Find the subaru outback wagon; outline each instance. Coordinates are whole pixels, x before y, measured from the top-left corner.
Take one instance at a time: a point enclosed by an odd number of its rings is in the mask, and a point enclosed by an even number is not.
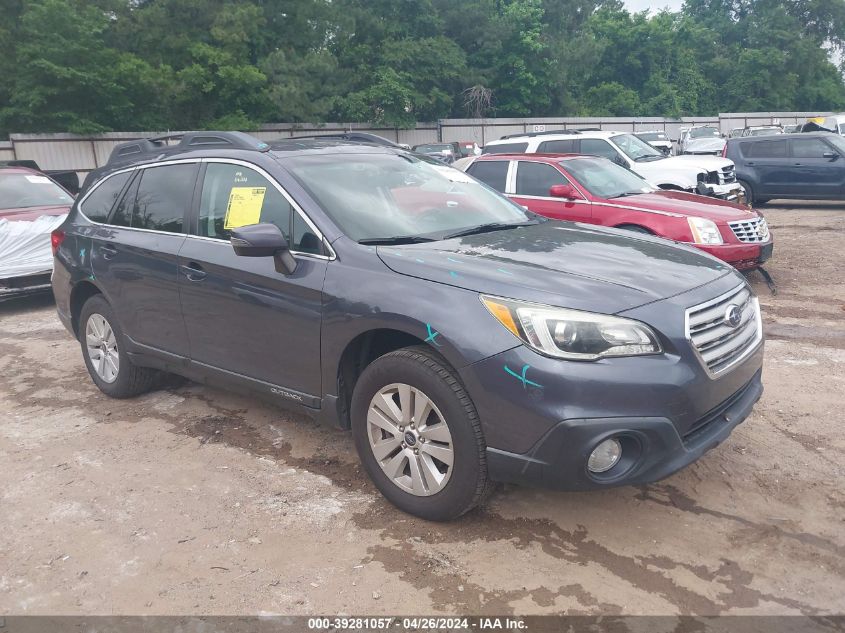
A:
[[[129,397],[154,387],[158,371],[255,391],[349,429],[365,469],[383,495],[404,511],[437,521],[457,517],[480,502],[496,480],[579,490],[656,481],[686,466],[723,440],[745,419],[760,396],[763,341],[759,305],[741,274],[725,263],[695,249],[620,230],[548,220],[531,213],[457,169],[400,149],[336,141],[288,140],[269,145],[239,133],[189,133],[178,141],[155,139],[118,145],[106,166],[95,173],[52,240],[56,261],[53,283],[60,319],[78,340],[91,379],[109,397]]]

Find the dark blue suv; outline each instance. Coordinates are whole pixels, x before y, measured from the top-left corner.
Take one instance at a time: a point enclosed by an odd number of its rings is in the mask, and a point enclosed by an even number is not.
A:
[[[207,132],[120,144],[105,167],[92,173],[63,226],[53,234],[55,265],[53,285],[61,320],[81,344],[83,358],[95,384],[110,397],[130,397],[153,387],[161,371],[252,390],[350,430],[366,471],[384,495],[401,509],[435,521],[456,517],[480,502],[496,480],[580,490],[654,481],[679,470],[725,439],[760,397],[763,339],[759,306],[742,275],[724,263],[697,250],[646,235],[542,219],[458,170],[401,149],[338,141],[288,140],[268,145],[244,134]]]
[[[724,156],[734,161],[736,168],[736,177],[744,189],[746,201],[750,204],[763,204],[773,199],[845,200],[845,138],[836,134],[825,132],[779,134],[764,136],[752,136],[728,139],[724,151]]]

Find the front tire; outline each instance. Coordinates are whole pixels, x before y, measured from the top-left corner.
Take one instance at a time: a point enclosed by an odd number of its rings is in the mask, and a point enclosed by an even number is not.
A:
[[[81,311],[79,321],[79,338],[85,363],[92,380],[101,391],[112,398],[128,398],[148,391],[153,385],[158,373],[154,370],[133,365],[126,351],[125,338],[111,306],[101,295],[95,295],[86,301]]]
[[[750,184],[746,181],[739,179],[738,181],[743,190],[745,196],[745,200],[749,207],[760,206],[764,205],[768,200],[757,197]]]
[[[363,371],[354,389],[351,406],[352,430],[357,451],[365,469],[376,486],[387,499],[401,510],[428,520],[443,521],[456,518],[482,502],[492,489],[486,466],[486,447],[475,407],[454,372],[441,357],[422,347],[412,347],[391,352],[377,359]]]

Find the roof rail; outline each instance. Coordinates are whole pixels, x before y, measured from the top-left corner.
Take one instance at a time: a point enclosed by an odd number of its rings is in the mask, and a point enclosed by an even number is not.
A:
[[[556,134],[573,134],[575,135],[580,134],[580,131],[573,129],[559,129],[557,130],[551,130],[539,132],[530,132],[513,134],[502,136],[499,140],[522,137],[531,137]]]
[[[259,139],[243,132],[219,131],[210,131],[206,132],[189,132],[169,134],[126,142],[116,145],[108,159],[108,165],[112,164],[182,152],[192,149],[217,148],[230,149],[238,149],[264,152],[269,150],[269,144],[265,143]],[[173,144],[167,142],[176,140],[180,142]]]

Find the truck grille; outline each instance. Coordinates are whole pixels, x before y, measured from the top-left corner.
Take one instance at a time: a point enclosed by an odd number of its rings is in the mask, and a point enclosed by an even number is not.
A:
[[[735,165],[730,165],[719,170],[711,171],[707,173],[706,182],[709,184],[730,184],[736,182],[735,171]]]
[[[750,220],[730,221],[728,223],[734,234],[741,242],[750,243],[757,243],[769,241],[769,230],[765,218],[755,218]]]
[[[743,284],[722,296],[686,310],[686,326],[687,336],[705,367],[712,376],[725,371],[736,364],[754,350],[762,339],[762,325],[758,301],[753,295],[747,285]],[[728,317],[735,307],[740,315],[735,324],[731,324]]]

